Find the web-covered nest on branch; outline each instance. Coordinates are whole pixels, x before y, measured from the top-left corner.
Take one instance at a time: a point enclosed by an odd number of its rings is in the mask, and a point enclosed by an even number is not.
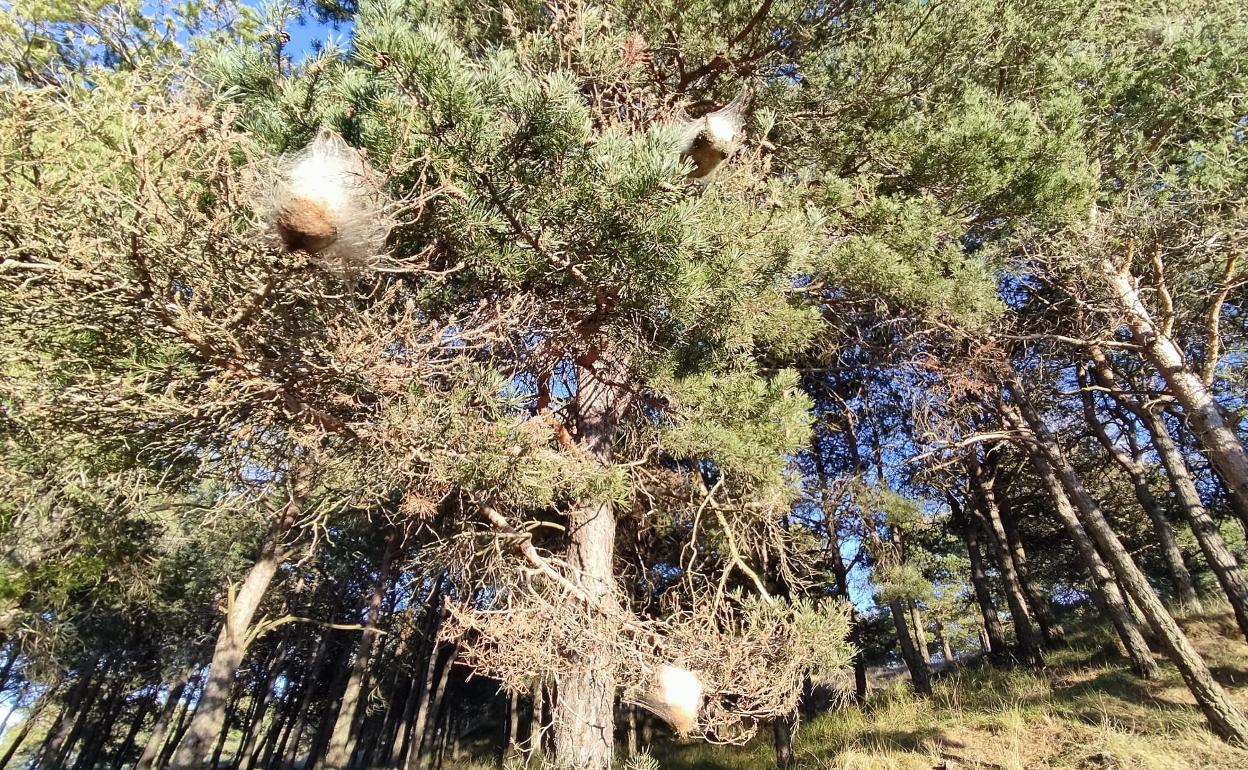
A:
[[[541,578],[492,594],[489,603],[450,603],[442,635],[460,645],[460,661],[480,674],[498,679],[505,690],[526,693],[535,681],[553,683],[557,692],[560,679],[588,666],[611,669],[625,701],[642,705],[670,722],[678,731],[722,743],[747,743],[765,719],[794,715],[807,681],[842,692],[853,650],[845,641],[849,626],[847,608],[839,602],[788,602],[735,595],[722,598],[716,607],[711,597],[686,597],[691,609],[670,605],[662,619],[642,619],[627,609],[614,596],[591,602],[553,581]]]

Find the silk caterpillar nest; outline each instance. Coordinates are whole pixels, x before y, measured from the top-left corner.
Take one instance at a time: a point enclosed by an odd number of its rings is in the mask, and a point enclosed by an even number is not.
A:
[[[685,119],[686,130],[683,154],[694,162],[694,168],[688,175],[690,179],[703,180],[710,176],[735,150],[744,125],[745,112],[749,99],[749,91],[743,91],[726,106],[696,119]]]
[[[671,665],[663,665],[657,670],[644,694],[638,699],[638,703],[666,721],[680,734],[687,734],[695,728],[703,696],[703,684],[693,672]]]
[[[391,227],[387,209],[389,201],[381,189],[378,174],[371,168],[361,152],[351,147],[335,132],[323,128],[306,147],[277,159],[264,218],[267,228],[275,241],[290,251],[304,251],[323,267],[349,270],[371,266],[377,262]]]

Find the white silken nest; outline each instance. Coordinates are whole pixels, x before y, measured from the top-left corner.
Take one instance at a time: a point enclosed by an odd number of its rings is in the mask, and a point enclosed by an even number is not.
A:
[[[638,703],[666,721],[680,734],[687,734],[696,727],[698,713],[701,707],[704,690],[702,683],[693,672],[671,665],[663,665],[655,672],[645,693],[638,699]]]
[[[726,106],[696,119],[684,119],[685,135],[683,155],[690,158],[695,166],[688,176],[696,180],[706,180],[731,155],[738,145],[745,122],[745,111],[749,102],[749,90],[742,92]]]
[[[288,250],[308,252],[323,267],[349,270],[374,265],[380,255],[392,225],[389,216],[389,200],[381,188],[379,177],[359,150],[351,147],[335,132],[323,128],[306,147],[278,158],[264,218],[269,233]]]

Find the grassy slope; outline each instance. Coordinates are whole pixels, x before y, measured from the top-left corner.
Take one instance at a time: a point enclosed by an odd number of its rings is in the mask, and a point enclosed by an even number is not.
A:
[[[1176,671],[1167,665],[1159,681],[1145,683],[1134,678],[1122,659],[1106,661],[1101,650],[1105,631],[1093,629],[1071,635],[1071,647],[1052,653],[1045,671],[998,671],[976,664],[953,670],[938,680],[932,699],[916,699],[902,682],[872,694],[863,707],[848,707],[824,714],[802,725],[794,743],[800,767],[822,770],[926,770],[948,768],[1099,770],[1195,770],[1199,768],[1241,770],[1248,767],[1248,752],[1224,745],[1203,727],[1203,720]],[[1248,647],[1238,635],[1229,614],[1186,619],[1183,625],[1218,677],[1241,705],[1248,709]],[[665,745],[654,746],[654,756],[665,770],[761,770],[775,766],[769,733],[745,748]]]

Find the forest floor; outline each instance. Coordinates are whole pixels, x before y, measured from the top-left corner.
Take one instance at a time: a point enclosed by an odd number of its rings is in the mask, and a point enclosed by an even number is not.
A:
[[[1092,628],[1071,633],[1068,648],[1049,653],[1045,670],[997,670],[977,662],[956,666],[938,677],[931,699],[914,697],[903,678],[871,693],[864,705],[837,708],[807,720],[796,733],[794,747],[798,767],[820,770],[1025,770],[1048,768],[1056,770],[1242,770],[1248,767],[1248,752],[1227,746],[1208,731],[1177,671],[1166,664],[1159,680],[1144,682],[1133,677],[1125,660],[1105,655],[1106,631]],[[1217,676],[1239,704],[1248,709],[1248,650],[1229,613],[1188,617],[1182,624]],[[662,770],[763,770],[776,767],[769,731],[744,748],[698,744],[657,744],[651,750]]]

